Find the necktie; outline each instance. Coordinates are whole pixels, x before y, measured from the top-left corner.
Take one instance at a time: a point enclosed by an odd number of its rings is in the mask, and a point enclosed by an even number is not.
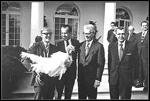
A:
[[[123,54],[123,44],[121,42],[120,47],[119,57],[120,61],[121,61]]]
[[[45,51],[46,55],[45,53],[45,57],[48,57],[49,48],[49,44],[47,43],[45,47],[46,50]]]
[[[145,37],[145,30],[142,34],[141,38],[141,42],[143,42]]]
[[[70,42],[66,41],[68,47],[69,44],[69,43]]]
[[[89,46],[90,43],[89,42],[86,46],[86,55],[87,55],[90,47]]]

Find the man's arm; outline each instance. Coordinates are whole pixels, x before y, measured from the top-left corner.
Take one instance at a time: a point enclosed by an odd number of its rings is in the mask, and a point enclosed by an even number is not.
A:
[[[105,57],[104,48],[102,44],[101,44],[98,49],[97,63],[98,64],[97,71],[97,80],[101,81],[101,78],[103,73],[105,62]]]

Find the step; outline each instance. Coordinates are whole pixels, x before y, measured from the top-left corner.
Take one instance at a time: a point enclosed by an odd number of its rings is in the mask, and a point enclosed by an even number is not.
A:
[[[131,99],[135,99],[133,100],[138,99],[136,100],[140,99],[144,99],[142,100],[147,99],[149,98],[148,93],[144,92],[132,92]],[[31,94],[27,94],[29,95],[25,94],[21,96],[19,95],[12,98],[10,99],[13,100],[33,100],[33,96],[35,95]],[[97,95],[97,99],[110,99],[110,94],[108,93],[98,93]],[[78,93],[74,93],[73,92],[72,97],[71,99],[76,100],[78,99]],[[62,99],[64,99],[64,93],[62,96]]]
[[[30,84],[30,79],[32,74],[31,72],[27,72],[24,74],[24,78],[20,79],[18,83],[18,89],[16,91],[12,92],[12,96],[11,99],[33,99],[34,93],[34,91],[33,86],[28,85]],[[98,88],[98,99],[101,99],[101,95],[103,100],[103,97],[105,100],[105,98],[109,99],[109,88],[108,79],[108,75],[103,75],[102,78],[102,80],[99,87]],[[147,98],[149,97],[143,97],[145,95],[145,96],[147,95],[142,92],[143,88],[138,88],[132,87],[132,94],[135,95],[139,95],[139,99],[140,98],[140,94],[143,94],[142,99],[143,98]],[[73,90],[73,98],[77,99],[78,91],[78,83],[76,78],[75,83]],[[133,99],[136,99],[136,97],[133,97]],[[107,70],[106,68],[105,70]]]

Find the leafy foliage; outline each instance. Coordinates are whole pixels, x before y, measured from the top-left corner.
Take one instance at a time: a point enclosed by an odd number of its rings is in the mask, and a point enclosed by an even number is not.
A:
[[[15,47],[11,46],[5,46],[3,47],[2,48],[2,63],[1,67],[2,75],[2,97],[4,98],[8,98],[8,95],[11,94],[9,93],[15,89],[17,84],[16,84],[18,79],[22,76],[23,72],[27,71],[21,62],[21,58],[20,55],[21,51],[22,51],[26,52],[27,51],[23,48],[19,46]]]

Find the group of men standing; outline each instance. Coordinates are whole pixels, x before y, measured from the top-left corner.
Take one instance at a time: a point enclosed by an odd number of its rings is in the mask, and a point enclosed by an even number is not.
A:
[[[71,97],[76,77],[76,74],[78,74],[78,88],[79,99],[93,99],[97,99],[97,89],[100,85],[105,63],[105,54],[103,45],[96,40],[96,34],[97,30],[95,26],[91,24],[88,24],[83,26],[85,41],[79,43],[79,41],[71,38],[72,36],[72,30],[71,26],[67,25],[63,25],[61,28],[61,34],[62,40],[58,42],[54,45],[50,44],[51,35],[51,31],[47,28],[42,28],[41,35],[42,39],[34,43],[29,48],[28,52],[39,56],[46,57],[50,57],[50,55],[58,51],[66,52],[66,48],[69,44],[75,46],[75,51],[72,52],[73,61],[71,65],[67,70],[65,74],[62,76],[61,80],[58,80],[58,77],[49,77],[48,75],[41,73],[37,73],[34,70],[31,80],[31,85],[33,85],[35,93],[34,98],[35,100],[40,99],[55,99],[61,99],[63,91],[64,90],[65,99],[71,99]],[[110,93],[111,99],[118,99],[120,94],[122,99],[130,99],[131,97],[132,78],[132,74],[133,68],[137,68],[134,59],[136,59],[137,54],[136,45],[127,41],[126,38],[127,34],[124,29],[116,28],[115,31],[116,35],[112,37],[110,35],[111,39],[116,36],[116,41],[112,42],[109,46],[108,67],[110,89]],[[144,58],[145,60],[141,59],[142,64],[148,66],[148,55],[144,55],[148,53],[148,44],[146,40],[148,40],[148,34],[149,34],[148,30],[146,36],[142,43],[139,42],[137,46],[138,46],[139,54],[142,54],[140,58]],[[25,65],[29,67],[29,60],[26,60]],[[148,80],[148,73],[143,76]],[[144,21],[141,26],[146,26],[145,23]],[[147,67],[143,66],[145,72]],[[123,51],[120,50],[120,47],[123,47]],[[78,67],[78,73],[77,73],[77,65]],[[142,52],[147,52],[145,54]],[[146,80],[145,83],[146,85]]]
[[[114,22],[111,23],[112,29],[108,31],[108,35],[107,39],[109,43],[110,42],[108,50],[108,69],[109,75],[110,93],[110,97],[113,99],[119,99],[119,95],[121,99],[130,99],[131,97],[132,86],[139,87],[144,87],[143,91],[148,91],[148,78],[149,68],[148,63],[149,57],[149,30],[148,28],[149,26],[147,21],[142,21],[141,24],[142,32],[141,32],[137,34],[134,33],[134,27],[129,25],[128,30],[124,29],[117,28]]]

